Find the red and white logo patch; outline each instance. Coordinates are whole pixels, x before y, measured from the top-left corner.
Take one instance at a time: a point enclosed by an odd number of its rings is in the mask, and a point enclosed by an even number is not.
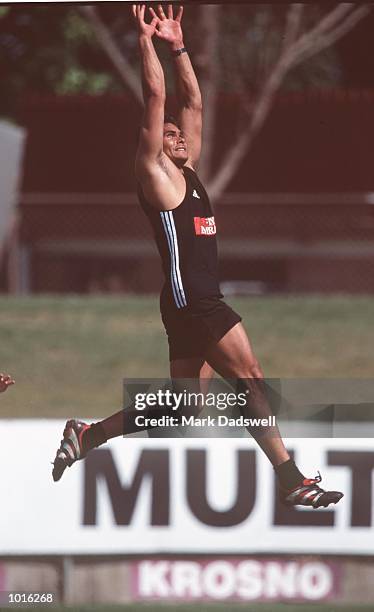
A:
[[[195,235],[216,235],[216,226],[214,216],[210,217],[204,218],[194,217]]]

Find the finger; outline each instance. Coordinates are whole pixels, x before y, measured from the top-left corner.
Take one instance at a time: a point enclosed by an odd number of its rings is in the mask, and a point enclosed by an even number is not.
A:
[[[168,9],[168,17],[169,19],[173,19],[173,8],[171,4],[168,4],[167,11]]]
[[[152,7],[149,7],[149,11],[154,19],[154,17],[157,17],[156,13]]]
[[[153,25],[158,25],[156,24],[160,23],[160,19],[156,12],[152,9],[154,8],[149,7],[149,11],[153,17],[152,22]]]
[[[132,7],[132,12],[135,19],[137,15],[137,8],[135,4],[133,4]]]
[[[166,17],[161,4],[159,4],[157,8],[158,8],[158,12],[161,20],[165,20],[166,18]]]
[[[175,19],[177,22],[181,22],[182,17],[183,13],[183,9],[184,11],[182,4],[179,8],[178,12]]]
[[[145,6],[141,4],[137,5],[137,17],[139,21],[144,21],[144,18]]]

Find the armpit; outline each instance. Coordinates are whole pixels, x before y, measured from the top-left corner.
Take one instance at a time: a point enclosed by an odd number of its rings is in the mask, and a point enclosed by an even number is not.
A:
[[[170,169],[169,168],[165,159],[164,155],[161,155],[158,159],[158,164],[165,173],[170,177],[171,177]]]

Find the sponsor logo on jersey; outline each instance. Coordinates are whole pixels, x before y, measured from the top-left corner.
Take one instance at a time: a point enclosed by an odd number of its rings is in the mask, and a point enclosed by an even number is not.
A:
[[[200,196],[196,190],[195,188],[193,191],[193,197],[200,199],[201,199]]]
[[[195,235],[216,235],[216,226],[214,216],[210,217],[204,218],[194,217]]]

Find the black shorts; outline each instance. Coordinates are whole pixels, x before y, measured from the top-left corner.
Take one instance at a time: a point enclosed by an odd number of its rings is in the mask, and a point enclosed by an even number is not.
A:
[[[193,305],[178,310],[171,301],[161,295],[160,306],[162,320],[168,337],[170,361],[187,358],[198,357],[204,357],[209,346],[217,342],[233,327],[243,319],[219,297],[212,297],[202,298]]]

